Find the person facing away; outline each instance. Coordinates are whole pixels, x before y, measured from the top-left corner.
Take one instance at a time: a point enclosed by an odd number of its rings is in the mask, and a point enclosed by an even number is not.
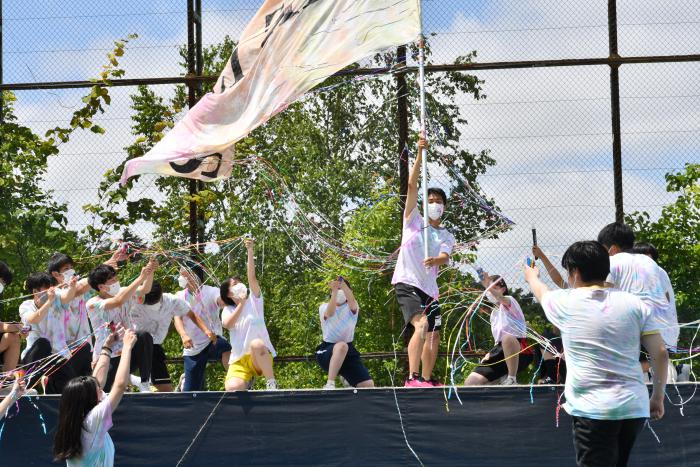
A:
[[[188,262],[180,268],[178,283],[182,289],[174,295],[186,301],[195,315],[211,332],[206,334],[201,328],[198,321],[187,316],[174,316],[174,325],[183,342],[184,373],[181,377],[179,387],[183,391],[198,391],[203,389],[207,364],[211,360],[219,360],[227,371],[231,348],[231,344],[223,337],[223,328],[219,311],[225,304],[219,296],[219,288],[204,284],[204,270],[199,264]]]
[[[128,383],[131,352],[137,340],[136,334],[130,330],[126,331],[120,326],[115,333],[110,334],[106,339],[98,357],[92,376],[81,376],[73,379],[67,384],[62,393],[59,407],[58,424],[54,440],[53,452],[55,461],[66,461],[67,467],[110,467],[114,466],[115,448],[108,431],[113,426],[112,415],[119,405]],[[107,394],[103,391],[110,365],[111,354],[108,350],[119,340],[123,351],[111,391]]]
[[[335,389],[335,379],[339,374],[350,386],[363,388],[374,387],[374,383],[362,361],[361,356],[353,344],[354,334],[359,312],[359,306],[355,298],[350,285],[345,278],[339,275],[336,280],[329,282],[330,294],[329,302],[319,305],[319,315],[323,337],[323,342],[316,348],[316,358],[318,363],[327,375],[327,381],[323,389]]]
[[[469,375],[464,382],[465,386],[485,385],[494,383],[505,377],[502,384],[511,385],[517,384],[517,374],[525,371],[533,359],[533,351],[528,347],[526,339],[527,329],[525,318],[521,308],[516,300],[508,294],[508,289],[503,277],[496,275],[490,276],[484,272],[482,276],[482,284],[486,289],[486,296],[496,307],[490,312],[490,325],[495,344],[476,368]]]
[[[101,352],[105,350],[104,343],[110,333],[110,326],[122,326],[126,329],[132,329],[134,324],[131,315],[135,306],[143,301],[143,297],[149,292],[153,281],[153,277],[158,264],[155,258],[151,258],[146,266],[142,268],[138,277],[128,286],[122,287],[118,279],[117,273],[113,267],[106,265],[100,265],[90,272],[88,280],[90,285],[97,292],[97,296],[92,297],[86,304],[95,335],[95,346],[92,361],[96,361]],[[137,332],[137,344],[129,351],[133,353],[130,357],[131,370],[139,369],[140,376],[139,391],[144,392],[150,392],[150,377],[152,360],[153,342],[151,335],[146,332]],[[120,363],[120,359],[123,355],[121,342],[117,341],[109,350],[112,354],[104,388],[110,390]]]
[[[277,384],[273,368],[273,358],[276,352],[270,340],[265,322],[264,309],[264,303],[255,269],[254,248],[254,243],[252,239],[244,240],[247,256],[247,277],[250,289],[237,277],[233,277],[226,280],[220,285],[220,298],[226,305],[221,314],[221,319],[224,327],[228,329],[232,345],[228,369],[225,379],[225,391],[247,390],[253,387],[255,377],[265,376],[268,390],[277,390]]]
[[[406,387],[429,387],[441,385],[431,377],[439,350],[441,322],[441,315],[438,299],[439,294],[437,279],[440,267],[448,263],[455,244],[455,237],[441,225],[441,218],[447,203],[447,196],[441,188],[429,188],[427,201],[429,218],[428,236],[428,257],[424,258],[423,218],[417,210],[418,188],[423,149],[427,149],[427,142],[421,138],[418,144],[416,159],[409,175],[408,188],[404,213],[401,245],[392,280],[406,327],[412,327],[414,331],[408,345],[409,375],[405,383]]]
[[[653,312],[639,297],[605,285],[610,269],[610,261],[606,247],[595,241],[576,242],[568,248],[562,259],[562,265],[568,273],[569,289],[550,291],[539,277],[539,268],[525,266],[525,277],[534,295],[541,304],[547,319],[561,331],[567,367],[564,408],[572,417],[576,461],[579,466],[625,466],[637,436],[649,417],[658,421],[664,414],[664,396],[668,356],[660,331],[659,323],[653,318]],[[641,343],[648,349],[654,371],[653,392],[649,395],[638,360]]]
[[[173,387],[166,361],[166,356],[163,345],[174,317],[187,317],[197,324],[200,330],[212,340],[216,340],[216,335],[209,329],[201,318],[192,312],[188,303],[172,294],[163,292],[159,282],[154,281],[149,292],[144,297],[143,303],[134,306],[131,317],[136,332],[146,332],[150,334],[153,340],[153,351],[151,371],[151,382],[158,392],[173,392]],[[132,377],[132,383],[140,383]]]

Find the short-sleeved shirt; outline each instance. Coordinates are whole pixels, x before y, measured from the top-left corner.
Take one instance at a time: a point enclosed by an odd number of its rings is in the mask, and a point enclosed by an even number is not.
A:
[[[197,293],[193,294],[187,288],[176,293],[176,297],[185,300],[189,305],[192,311],[201,318],[208,328],[218,336],[223,335],[223,330],[219,313],[220,308],[217,300],[220,295],[219,288],[206,285],[202,285]],[[183,321],[186,333],[191,339],[193,344],[191,348],[187,349],[183,349],[183,355],[188,356],[193,356],[197,355],[205,349],[211,341],[203,331],[188,317],[184,317]]]
[[[135,305],[132,311],[132,319],[135,327],[135,331],[146,332],[150,333],[153,338],[153,343],[157,345],[161,345],[167,336],[172,320],[174,316],[185,317],[190,310],[189,304],[185,300],[177,298],[174,294],[164,293],[160,302],[153,305],[139,304]]]
[[[19,308],[20,317],[24,325],[30,325],[32,329],[27,336],[27,344],[21,355],[22,359],[39,338],[47,339],[50,343],[54,353],[61,353],[64,358],[70,358],[70,353],[67,348],[66,343],[63,308],[60,298],[57,294],[51,307],[44,318],[39,323],[33,324],[29,324],[28,319],[29,315],[38,311],[33,299],[27,300],[22,303]]]
[[[126,301],[122,306],[107,310],[104,309],[105,299],[98,296],[92,297],[87,303],[87,307],[91,324],[94,330],[95,336],[95,345],[93,351],[93,361],[97,361],[99,354],[107,339],[111,331],[105,324],[112,322],[116,325],[121,325],[126,329],[134,329],[134,324],[131,315],[132,310],[135,306],[143,301],[143,297],[135,294]],[[123,344],[121,340],[117,340],[112,346],[112,357],[120,356]]]
[[[637,296],[651,309],[655,319],[658,321],[662,336],[667,347],[676,347],[679,331],[678,322],[675,307],[671,307],[668,297],[666,296],[667,282],[664,278],[669,276],[652,259],[645,255],[622,252],[610,257],[610,272],[607,281],[619,289]]]
[[[664,285],[665,293],[669,303],[669,308],[667,314],[669,322],[678,323],[676,304],[675,301],[675,295],[671,281],[666,271],[662,268],[660,268],[662,279]],[[674,326],[662,327],[661,332],[664,341],[668,347],[675,348],[677,344],[680,332],[680,326]]]
[[[353,341],[355,328],[358,320],[359,309],[353,312],[347,302],[337,305],[333,316],[326,318],[325,313],[329,303],[322,303],[319,308],[319,313],[323,339],[326,342],[331,343],[344,342],[349,343]]]
[[[112,419],[112,409],[109,397],[105,394],[103,400],[96,405],[88,414],[83,423],[83,427],[81,433],[82,455],[79,457],[67,460],[67,467],[110,467],[114,466],[115,448],[108,431],[113,426]]]
[[[229,363],[234,363],[250,352],[250,344],[255,339],[261,339],[274,358],[276,352],[270,340],[264,317],[264,304],[262,296],[257,297],[251,291],[241,312],[233,326],[228,328],[230,335],[231,352]],[[224,321],[235,311],[236,306],[226,306],[221,314],[221,320]]]
[[[504,336],[512,336],[519,339],[527,338],[527,330],[525,318],[522,310],[517,301],[513,298],[509,296],[504,296],[511,302],[509,307],[497,300],[491,294],[487,293],[487,296],[491,302],[499,306],[493,309],[490,316],[490,322],[492,334],[496,343],[501,342]]]
[[[402,234],[402,241],[391,284],[403,283],[416,287],[437,300],[439,293],[437,282],[439,267],[435,266],[428,268],[424,267],[423,234],[423,218],[418,212],[415,207],[408,219],[405,219]],[[455,238],[447,229],[428,226],[428,252],[430,257],[436,257],[443,253],[451,254],[455,244]]]
[[[566,402],[563,407],[570,415],[602,420],[616,420],[649,417],[649,393],[643,380],[641,367],[638,361],[642,335],[658,333],[658,325],[647,305],[634,295],[615,289],[579,288],[546,292],[542,300],[542,306],[549,321],[560,330],[567,364],[567,376],[565,386]]]
[[[63,305],[64,315],[65,332],[67,343],[71,343],[81,339],[86,338],[92,334],[86,305],[91,296],[89,292],[75,298],[67,304]],[[92,345],[92,339],[88,337],[87,341],[90,346]]]

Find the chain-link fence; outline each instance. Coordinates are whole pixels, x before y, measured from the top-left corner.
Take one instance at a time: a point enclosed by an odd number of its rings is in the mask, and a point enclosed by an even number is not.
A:
[[[514,263],[525,255],[531,246],[531,227],[536,227],[542,249],[557,255],[574,240],[594,237],[602,225],[616,219],[614,157],[620,156],[624,212],[643,210],[655,215],[674,198],[665,191],[664,173],[680,170],[686,162],[698,161],[700,127],[695,82],[700,66],[700,4],[688,1],[665,2],[618,0],[615,25],[608,1],[584,2],[569,0],[423,0],[424,26],[431,50],[430,65],[454,64],[456,59],[475,51],[472,63],[457,69],[482,79],[483,100],[463,92],[455,100],[466,123],[457,125],[461,132],[460,145],[474,154],[486,149],[495,163],[477,178],[481,189],[517,225],[497,239],[480,242],[479,259],[489,270],[500,271],[516,281]],[[128,79],[138,79],[158,96],[171,97],[177,84],[156,84],[156,79],[185,76],[188,39],[188,5],[196,9],[197,2],[184,0],[97,2],[58,0],[35,2],[2,0],[2,87],[15,93],[14,111],[20,122],[41,135],[51,127],[65,124],[86,89],[74,89],[70,81],[83,81],[97,75],[114,40],[136,32],[140,38],[129,43],[120,63]],[[79,132],[51,159],[43,186],[68,207],[68,228],[79,232],[96,220],[83,210],[84,204],[99,203],[96,192],[105,172],[125,161],[125,147],[134,143],[132,97],[136,86],[113,86],[110,91],[112,103],[95,121],[107,130],[104,135]],[[262,2],[253,0],[205,0],[201,1],[202,46],[206,48],[223,42],[226,36],[236,39]],[[615,100],[611,98],[611,70],[619,67],[619,103],[621,155],[614,155],[613,128]],[[151,176],[144,176],[129,196],[163,199]],[[154,226],[142,220],[130,229],[144,240],[151,240]],[[450,187],[454,181],[438,171],[432,177],[435,184]],[[616,34],[620,56],[611,56],[611,31]],[[408,65],[415,65],[415,57],[409,56]]]

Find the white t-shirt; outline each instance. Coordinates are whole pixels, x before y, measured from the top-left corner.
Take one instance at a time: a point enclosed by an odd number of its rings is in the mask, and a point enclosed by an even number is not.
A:
[[[637,296],[650,308],[659,325],[658,329],[662,331],[662,336],[667,347],[676,347],[678,338],[679,330],[675,306],[672,308],[666,295],[667,287],[667,274],[648,256],[641,254],[634,254],[623,252],[610,257],[610,272],[607,281],[619,289]]]
[[[437,266],[426,268],[423,263],[424,259],[423,244],[423,218],[415,207],[408,219],[404,220],[401,245],[395,269],[391,283],[394,285],[398,283],[404,283],[418,288],[431,297],[437,299],[439,294],[437,283],[437,278],[439,270]],[[454,236],[446,229],[429,226],[428,231],[429,246],[428,250],[430,257],[436,257],[443,253],[451,254],[456,242]]]
[[[262,296],[256,297],[251,291],[244,306],[233,327],[228,328],[230,335],[230,343],[232,347],[229,364],[232,364],[239,360],[246,354],[250,352],[250,343],[255,339],[261,339],[274,358],[276,356],[276,352],[270,341],[264,318],[264,304]],[[235,311],[236,306],[226,306],[221,314],[221,320],[224,321]]]
[[[349,343],[353,341],[355,328],[358,320],[359,310],[353,312],[347,302],[341,305],[337,305],[335,311],[334,315],[328,318],[324,317],[328,303],[321,304],[319,308],[319,313],[322,332],[324,342],[332,343],[343,342]]]
[[[112,408],[107,394],[105,394],[103,400],[96,405],[88,414],[85,418],[81,432],[82,456],[77,458],[67,459],[67,467],[110,467],[114,466],[115,448],[108,431],[113,426],[112,419]]]
[[[208,328],[218,336],[223,335],[223,330],[219,313],[220,308],[217,300],[220,295],[219,288],[206,285],[202,285],[196,294],[191,294],[187,288],[176,293],[176,297],[185,300],[189,305],[192,311],[201,318]],[[211,341],[197,326],[191,319],[185,316],[183,321],[186,332],[193,342],[192,348],[188,349],[183,349],[183,355],[188,356],[193,356],[197,355],[205,349]]]
[[[487,297],[493,303],[499,306],[493,309],[490,316],[490,321],[492,334],[496,343],[501,342],[504,336],[512,336],[519,339],[527,337],[527,329],[524,315],[522,310],[517,301],[513,298],[509,296],[505,296],[510,302],[510,307],[506,306],[497,300],[488,292]]]
[[[669,308],[667,314],[669,321],[677,323],[678,322],[675,298],[675,295],[671,281],[667,273],[663,268],[659,268],[662,276],[662,281],[664,285],[665,294],[669,302]],[[662,336],[667,346],[671,348],[676,348],[680,332],[680,326],[670,326],[661,329]]]
[[[643,379],[639,356],[642,334],[658,333],[658,325],[653,318],[651,310],[637,296],[615,289],[601,289],[580,288],[546,292],[542,300],[542,306],[549,321],[560,330],[567,367],[565,390],[566,402],[563,407],[570,415],[602,420],[616,420],[649,417],[649,394]]]
[[[24,325],[30,325],[32,328],[27,337],[27,344],[21,355],[22,359],[39,338],[46,338],[51,344],[53,353],[61,353],[64,358],[69,358],[70,354],[66,345],[65,329],[63,320],[64,316],[63,311],[63,306],[60,301],[60,297],[56,295],[54,302],[44,318],[38,324],[30,324],[28,321],[28,315],[38,310],[33,299],[27,300],[22,303],[19,308],[19,314]]]
[[[161,301],[153,305],[148,305],[144,303],[135,305],[132,311],[132,319],[135,327],[135,331],[147,332],[151,334],[154,345],[161,345],[167,336],[173,316],[185,317],[190,310],[189,304],[184,300],[177,298],[174,294],[163,293]]]
[[[126,301],[122,306],[108,310],[104,310],[104,305],[105,299],[98,296],[92,297],[87,303],[87,307],[91,324],[94,330],[95,336],[95,345],[93,351],[93,361],[97,361],[100,353],[111,331],[105,323],[113,322],[117,327],[120,323],[125,329],[133,329],[135,325],[130,314],[135,306],[143,301],[143,296],[138,296],[135,294]],[[116,357],[121,355],[123,344],[121,339],[112,344],[112,357]]]
[[[63,305],[65,325],[65,331],[67,343],[71,343],[91,335],[92,333],[90,326],[86,304],[91,297],[91,293],[87,293],[75,297],[72,301],[67,304]],[[86,339],[90,347],[92,344],[92,338]]]

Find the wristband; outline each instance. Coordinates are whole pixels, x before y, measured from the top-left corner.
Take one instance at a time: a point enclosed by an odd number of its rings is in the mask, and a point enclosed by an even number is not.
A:
[[[111,358],[111,354],[110,353],[102,352],[101,351],[100,356],[105,356],[109,358]]]
[[[105,346],[104,345],[101,349],[102,351],[106,351],[110,353],[111,355],[112,351],[111,347]]]

